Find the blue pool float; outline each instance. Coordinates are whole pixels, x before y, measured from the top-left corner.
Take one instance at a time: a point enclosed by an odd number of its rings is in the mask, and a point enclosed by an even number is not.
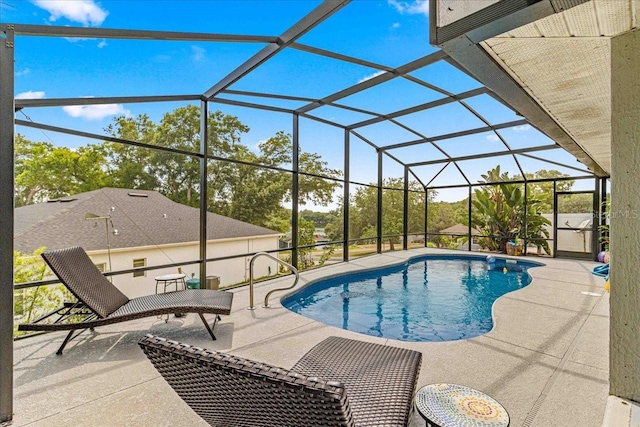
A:
[[[609,272],[609,265],[608,263],[606,264],[597,266],[593,268],[592,273],[593,274],[597,276],[604,277],[606,281],[607,278],[608,280]]]

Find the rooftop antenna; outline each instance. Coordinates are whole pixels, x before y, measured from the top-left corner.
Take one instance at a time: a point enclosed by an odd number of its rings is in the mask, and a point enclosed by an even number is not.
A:
[[[94,221],[94,226],[96,225],[98,220],[104,220],[105,222],[106,239],[108,256],[108,271],[112,272],[112,264],[110,246],[110,235],[112,232],[114,236],[119,235],[119,230],[114,227],[112,219],[111,214],[105,216],[101,216],[93,213],[87,212],[85,215],[85,220],[90,221]],[[110,212],[114,211],[116,207],[111,207]],[[113,282],[112,278],[113,277],[109,276],[109,281]],[[111,233],[109,231],[109,224],[112,230]]]

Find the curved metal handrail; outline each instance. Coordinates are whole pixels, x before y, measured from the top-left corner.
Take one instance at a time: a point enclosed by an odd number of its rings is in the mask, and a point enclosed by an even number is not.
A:
[[[277,262],[281,265],[288,268],[295,275],[295,279],[292,285],[288,287],[281,288],[277,288],[270,291],[266,294],[263,307],[268,308],[270,307],[268,303],[269,298],[272,293],[277,291],[288,290],[293,289],[299,281],[299,272],[294,266],[279,259],[266,252],[258,252],[251,258],[250,263],[250,279],[249,283],[250,303],[249,307],[246,308],[250,310],[255,310],[254,301],[254,288],[253,267],[255,259],[261,256],[265,256]]]

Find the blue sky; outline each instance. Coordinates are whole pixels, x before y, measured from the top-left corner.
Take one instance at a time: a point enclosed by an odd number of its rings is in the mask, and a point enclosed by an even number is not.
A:
[[[201,94],[264,46],[258,43],[208,43],[30,37],[17,37],[16,42],[15,91],[18,98],[37,98]],[[307,0],[267,1],[72,0],[0,0],[0,15],[3,23],[218,33],[278,36],[321,3]],[[428,0],[355,0],[298,41],[304,44],[356,57],[388,67],[397,67],[436,51],[429,43]],[[378,74],[377,69],[339,61],[293,49],[286,49],[229,88],[316,98],[329,95]],[[24,113],[33,121],[100,134],[116,115],[137,115],[146,112],[156,123],[165,113],[185,104],[179,103],[159,103],[25,109]],[[404,79],[397,78],[376,87],[340,100],[341,104],[386,113],[438,99],[443,95]],[[482,122],[459,104],[449,105],[401,117],[397,121],[414,128],[427,137],[483,126]],[[292,120],[289,115],[214,104],[210,107],[237,116],[252,129],[241,141],[252,148],[280,130],[291,132]],[[308,120],[301,120],[301,148],[319,153],[332,167],[342,169],[343,130]],[[480,87],[479,83],[442,61],[411,73],[415,77],[456,93]],[[440,143],[451,156],[505,150],[497,135],[490,132]],[[351,179],[361,182],[376,182],[375,151],[355,138],[352,150]],[[418,139],[416,135],[388,123],[358,129],[359,133],[376,144],[384,145]],[[521,119],[486,94],[468,100],[468,104],[493,124]],[[527,125],[499,131],[512,148],[552,143],[546,137]],[[72,147],[94,142],[61,134],[19,127],[17,131],[32,139]],[[400,160],[410,162],[443,158],[435,147],[421,145],[392,151]],[[343,124],[367,120],[370,116],[326,106],[313,111],[316,116]],[[496,160],[470,161],[464,169],[473,182],[494,165]],[[450,165],[433,184],[464,183],[454,167]],[[402,168],[385,160],[385,177],[402,177]],[[570,156],[559,151],[542,156],[580,166]],[[420,168],[418,175],[427,183],[439,168]],[[524,160],[526,171],[555,167]],[[270,105],[297,107],[305,103],[271,100]],[[517,173],[514,162],[507,157],[503,169]],[[241,98],[250,102],[257,99]]]

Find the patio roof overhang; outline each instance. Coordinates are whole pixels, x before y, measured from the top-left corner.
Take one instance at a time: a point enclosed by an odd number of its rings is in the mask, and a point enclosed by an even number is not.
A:
[[[584,0],[564,1],[559,0],[476,2],[460,8],[460,2],[432,0],[431,41],[442,48],[455,61],[563,147],[600,176],[609,175],[611,171],[611,89],[610,46],[611,38],[637,29],[640,10],[638,3],[631,0],[588,1]]]

